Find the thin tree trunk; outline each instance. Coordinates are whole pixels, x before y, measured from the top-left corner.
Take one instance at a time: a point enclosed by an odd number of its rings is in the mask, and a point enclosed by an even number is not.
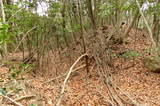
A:
[[[68,9],[68,13],[70,18],[70,25],[73,26],[74,24],[72,20],[72,17],[70,13],[69,14],[70,11]],[[72,33],[73,40],[76,45],[77,40],[76,42],[76,37],[74,32],[72,30],[71,34]]]
[[[82,12],[80,5],[81,7],[80,2],[79,0],[78,1],[78,6],[79,10],[80,22],[81,30],[81,34],[83,46],[84,53],[86,53],[87,52],[86,47],[86,45],[83,31],[83,23],[82,18],[82,14],[81,10]],[[86,64],[86,70],[88,74],[89,72],[89,67],[88,60],[88,56],[86,54],[85,58]]]
[[[6,16],[5,15],[3,2],[4,1],[0,0],[1,9],[2,15],[2,19],[4,24],[6,21]],[[5,40],[4,45],[4,50],[6,56],[8,51],[7,48],[7,44]],[[4,34],[4,36],[5,36],[5,35]]]
[[[69,47],[69,44],[67,40],[66,33],[66,18],[65,20],[66,16],[66,0],[62,0],[63,4],[62,12],[61,12],[63,20],[62,26],[63,28],[63,36],[67,47]]]
[[[137,1],[139,0],[136,0],[137,5],[141,15],[146,25],[147,29],[149,33],[149,37],[152,43],[152,48],[155,49],[156,49],[156,44],[153,38],[153,34],[151,28],[150,28],[148,23],[141,9],[141,6],[139,2]]]
[[[136,21],[137,17],[138,19],[139,14],[139,10],[137,9],[135,14],[131,22],[125,32],[123,38],[125,39],[127,37],[133,26]]]
[[[154,14],[153,25],[152,29],[153,37],[155,41],[157,46],[159,45],[159,33],[160,21],[158,16],[155,12]],[[157,4],[160,3],[160,0],[158,0],[157,3]]]
[[[92,4],[92,0],[87,0],[87,5],[89,14],[91,21],[93,29],[96,30],[96,22],[93,10]]]

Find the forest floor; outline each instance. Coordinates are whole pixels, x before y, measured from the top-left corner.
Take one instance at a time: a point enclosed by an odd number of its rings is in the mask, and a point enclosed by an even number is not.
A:
[[[122,92],[119,92],[119,96],[122,97],[124,92],[129,95],[135,101],[143,106],[160,106],[160,74],[151,72],[144,67],[143,62],[143,57],[147,55],[143,52],[149,47],[150,44],[146,37],[147,33],[143,31],[139,30],[132,30],[129,35],[128,39],[129,43],[120,45],[116,45],[117,50],[115,52],[123,51],[129,49],[138,51],[138,53],[143,54],[132,59],[114,58],[113,62],[115,67],[112,71],[112,83],[120,88]],[[71,64],[65,61],[55,66],[58,63],[50,62],[48,66],[43,66],[39,73],[35,74],[23,74],[23,79],[16,79],[10,78],[10,71],[8,66],[2,66],[0,69],[0,88],[4,88],[8,92],[7,96],[15,100],[16,102],[21,103],[25,106],[37,106],[33,104],[37,104],[39,106],[52,106],[57,103],[58,98],[59,100],[60,93],[65,76],[63,77],[59,77],[68,71]],[[70,77],[66,85],[65,93],[62,99],[62,106],[112,106],[108,99],[110,99],[109,95],[109,91],[106,85],[103,84],[97,72],[97,68],[92,66],[91,65],[92,70],[90,72],[91,77],[88,77],[87,73],[86,73],[85,69],[81,69],[77,71],[72,75]],[[8,100],[4,97],[0,97],[0,106],[8,106],[13,105],[13,100],[12,102]],[[48,57],[54,60],[55,55]],[[135,106],[128,103],[124,106]],[[19,57],[19,53],[14,56],[18,57]],[[42,69],[47,67],[47,69],[45,70]],[[61,69],[61,72],[57,71]],[[74,62],[76,59],[74,57]],[[52,79],[52,81],[48,81]],[[119,105],[114,105],[117,106]]]

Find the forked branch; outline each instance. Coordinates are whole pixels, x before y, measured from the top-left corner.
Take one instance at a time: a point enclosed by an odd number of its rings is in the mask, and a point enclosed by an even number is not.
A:
[[[73,70],[73,69],[75,66],[83,57],[88,56],[87,54],[84,54],[80,56],[74,63],[70,68],[68,73],[63,83],[62,89],[61,90],[60,97],[56,105],[56,106],[60,106],[61,101],[64,94],[65,89],[66,85],[67,82]]]

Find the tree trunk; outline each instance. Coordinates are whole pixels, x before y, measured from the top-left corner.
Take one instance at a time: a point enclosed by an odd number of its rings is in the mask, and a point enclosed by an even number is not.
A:
[[[63,36],[67,47],[69,47],[69,44],[67,40],[66,33],[66,18],[65,20],[66,16],[66,0],[62,0],[63,4],[63,7],[61,12],[63,20],[62,26],[63,28]]]
[[[81,31],[81,35],[83,46],[83,52],[86,53],[87,52],[85,38],[84,39],[83,27],[82,14],[81,10],[82,11],[80,3],[80,1],[78,0],[78,5],[79,11],[80,21]],[[89,73],[89,67],[88,60],[88,56],[85,56],[86,68],[87,73]]]
[[[2,15],[2,20],[4,24],[6,21],[6,15],[5,15],[3,2],[4,1],[0,0],[1,9]],[[6,56],[8,51],[7,48],[7,44],[5,40],[4,45],[4,53]],[[4,36],[5,36],[5,35],[4,34]]]
[[[153,37],[156,43],[156,44],[158,48],[160,38],[159,36],[159,32],[160,28],[159,30],[160,26],[160,22],[159,17],[155,12],[154,14],[153,25],[152,29]],[[157,4],[160,3],[160,0],[158,0]]]
[[[131,22],[125,32],[123,38],[124,39],[127,37],[133,26],[136,21],[137,17],[138,19],[139,13],[139,9],[137,9],[135,14]]]
[[[93,0],[87,0],[88,13],[91,20],[92,26],[95,31],[96,29],[96,22],[93,10],[92,1]]]

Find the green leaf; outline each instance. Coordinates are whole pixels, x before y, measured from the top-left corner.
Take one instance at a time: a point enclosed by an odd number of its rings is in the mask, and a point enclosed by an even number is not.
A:
[[[38,106],[35,104],[31,104],[28,106]]]
[[[5,90],[5,88],[0,88],[0,95],[6,95],[7,93]]]

